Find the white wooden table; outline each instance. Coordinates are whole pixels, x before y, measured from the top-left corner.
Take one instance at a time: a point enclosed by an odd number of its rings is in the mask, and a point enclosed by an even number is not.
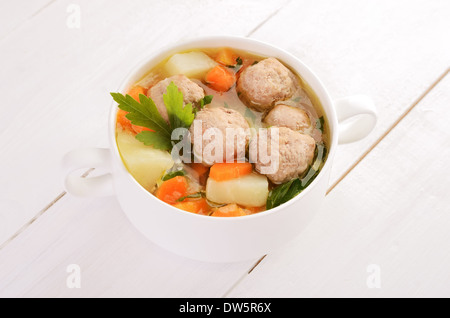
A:
[[[288,1],[235,0],[225,1],[148,0],[118,1],[94,0],[22,0],[0,2],[0,79],[2,96],[0,120],[0,297],[392,297],[450,297],[450,170],[445,166],[450,156],[450,2],[446,0],[392,0]],[[320,76],[334,98],[361,93],[372,96],[379,110],[380,120],[371,136],[359,142],[339,147],[334,163],[329,193],[320,212],[306,231],[280,250],[259,260],[230,264],[211,264],[192,261],[172,254],[147,241],[128,223],[115,198],[79,199],[64,193],[59,167],[62,156],[71,149],[88,146],[107,146],[106,124],[110,103],[109,91],[115,91],[131,65],[151,51],[189,37],[215,34],[247,36],[275,44],[297,55]],[[69,284],[72,264],[78,265],[81,272],[81,289]]]

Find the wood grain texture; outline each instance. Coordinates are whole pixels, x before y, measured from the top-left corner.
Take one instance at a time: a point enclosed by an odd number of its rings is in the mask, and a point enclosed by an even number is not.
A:
[[[321,0],[317,1],[294,1],[283,7],[277,15],[254,33],[253,37],[281,46],[301,59],[320,77],[334,99],[355,94],[366,94],[373,99],[379,111],[379,119],[375,131],[364,140],[339,147],[334,161],[331,184],[337,181],[404,112],[450,66],[450,44],[446,30],[450,30],[450,4],[447,0],[418,1],[400,0],[396,1],[384,0],[359,1],[355,0],[333,1]]]
[[[86,200],[65,196],[27,230],[5,247],[0,254],[0,297],[220,297],[251,268],[256,261],[228,264],[211,264],[194,261],[179,257],[156,246],[144,238],[132,226],[121,211],[116,200],[112,198]],[[81,269],[81,289],[69,289],[65,283],[69,275],[65,270],[72,264],[78,264]]]
[[[235,297],[450,297],[450,291],[450,216],[449,212],[450,200],[447,193],[450,183],[450,172],[445,168],[446,160],[450,155],[450,128],[447,123],[450,113],[450,78],[448,74],[402,121],[327,197],[323,207],[309,228],[285,248],[266,257],[228,296]],[[372,276],[371,264],[380,268],[380,288],[368,288],[367,281]]]
[[[43,10],[44,10],[56,0],[21,0],[19,1],[4,1],[0,2],[0,43],[15,30],[21,27],[25,24],[29,23],[30,24],[35,23],[31,20],[37,15]]]
[[[0,121],[0,172],[0,242],[4,241],[57,198],[62,192],[62,177],[58,169],[60,158],[70,149],[88,146],[107,146],[106,127],[110,101],[108,92],[114,90],[133,65],[150,51],[191,36],[216,34],[247,35],[281,46],[301,58],[321,77],[334,98],[363,92],[374,98],[380,111],[380,122],[374,135],[361,142],[339,147],[333,171],[333,180],[337,180],[414,102],[448,68],[450,55],[445,31],[449,28],[448,14],[450,7],[447,1],[269,1],[170,1],[137,1],[118,2],[112,7],[106,0],[79,1],[82,11],[81,29],[68,29],[66,25],[68,0],[54,2],[0,42],[2,55],[0,81],[5,84]],[[429,161],[428,155],[442,140],[442,118],[438,118],[440,127],[426,130],[434,139],[426,145],[425,152],[420,151],[423,138],[413,138],[409,129],[396,128],[332,191],[323,210],[311,228],[297,240],[278,252],[268,256],[247,276],[256,261],[234,264],[211,265],[183,259],[162,250],[142,238],[127,222],[114,199],[78,199],[64,195],[24,231],[0,250],[0,296],[116,296],[231,297],[321,295],[370,295],[427,294],[435,284],[438,293],[447,294],[448,276],[442,266],[448,265],[447,249],[427,249],[427,244],[439,245],[441,239],[449,239],[443,231],[448,224],[441,203],[440,192],[434,193],[409,182],[420,172],[415,167]],[[367,290],[366,283],[368,264],[379,264],[382,270],[382,291]],[[82,289],[68,289],[66,267],[74,262],[82,268]],[[431,92],[432,103],[448,103],[447,88],[440,85]],[[399,148],[387,145],[391,134],[400,134],[395,141],[401,141]],[[390,154],[407,152],[407,159],[397,155],[396,167],[391,165]],[[429,202],[438,211],[435,218],[424,212]],[[427,202],[415,200],[417,191],[423,192]],[[436,115],[430,105],[432,111],[427,113],[429,125]],[[359,185],[370,181],[371,192]],[[209,16],[214,16],[214,24],[203,18]],[[416,220],[425,221],[422,228]],[[428,97],[419,104],[429,103]],[[404,204],[413,210],[403,210]]]
[[[285,0],[267,2],[253,1],[169,1],[120,1],[111,6],[109,2],[104,0],[76,2],[80,7],[80,28],[71,29],[66,26],[69,15],[66,10],[72,1],[56,1],[1,42],[0,81],[2,85],[2,115],[0,119],[0,169],[2,177],[0,181],[0,217],[3,223],[0,229],[0,245],[56,198],[62,191],[62,177],[59,167],[62,156],[70,150],[81,147],[107,146],[107,123],[111,100],[109,92],[116,90],[122,80],[143,57],[164,46],[190,37],[215,34],[246,35],[286,2]],[[215,21],[212,25],[205,17],[213,16]]]

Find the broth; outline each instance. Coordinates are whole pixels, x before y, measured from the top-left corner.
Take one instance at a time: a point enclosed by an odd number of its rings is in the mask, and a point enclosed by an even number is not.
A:
[[[263,69],[270,58],[230,48],[202,48],[173,54],[151,69],[126,92],[141,106],[143,96],[150,96],[161,116],[161,101],[158,105],[158,98],[164,101],[166,108],[168,127],[172,128],[171,113],[164,98],[168,98],[170,88],[165,88],[165,97],[155,94],[166,78],[170,78],[180,83],[179,92],[185,91],[181,98],[193,98],[192,116],[206,118],[216,123],[217,127],[238,121],[241,126],[251,128],[245,148],[245,162],[219,163],[181,161],[172,157],[170,149],[163,149],[159,143],[152,146],[142,143],[152,139],[158,134],[150,130],[152,126],[143,125],[149,120],[137,120],[132,108],[124,95],[119,102],[116,135],[119,150],[125,165],[134,178],[149,192],[165,202],[185,211],[210,216],[243,216],[264,211],[275,207],[286,202],[297,195],[314,180],[326,160],[329,141],[329,131],[326,117],[318,97],[301,77],[281,61],[272,63],[279,69],[267,71],[268,76],[259,78],[255,85],[263,81],[275,81],[273,76],[280,74],[290,74],[284,80],[293,86],[288,98],[276,100],[264,110],[249,104],[247,99],[248,91],[244,90],[244,83],[238,88],[239,81],[244,81],[252,71]],[[280,125],[287,143],[294,142],[290,147],[298,152],[295,160],[303,156],[309,160],[288,163],[286,167],[294,166],[294,176],[280,182],[277,174],[263,174],[258,166],[259,162],[251,162],[250,144],[259,140],[259,131],[271,131],[279,126],[267,123],[269,115],[276,107],[283,116],[281,108],[304,118],[309,124],[300,129],[293,129]],[[298,167],[306,163],[308,168],[302,170]],[[191,130],[191,135],[196,135],[192,131],[192,127],[183,127]],[[227,117],[223,120],[216,117],[223,115]],[[176,71],[186,69],[186,74]],[[234,149],[234,159],[239,155]],[[212,100],[207,100],[207,96],[212,96]],[[187,76],[181,78],[180,73]]]

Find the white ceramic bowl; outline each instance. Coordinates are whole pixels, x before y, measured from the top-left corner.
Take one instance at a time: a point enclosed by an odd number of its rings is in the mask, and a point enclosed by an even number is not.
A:
[[[115,137],[115,124],[117,105],[112,102],[109,120],[109,149],[82,149],[73,151],[64,157],[63,164],[67,172],[65,186],[68,193],[80,196],[96,196],[115,195],[125,213],[133,225],[146,237],[155,243],[177,254],[199,260],[213,262],[232,262],[258,258],[272,251],[296,236],[308,225],[323,201],[328,187],[331,166],[338,142],[352,142],[364,137],[374,128],[376,121],[376,110],[370,99],[362,95],[350,97],[333,102],[319,78],[303,63],[296,57],[281,49],[265,43],[247,38],[217,36],[212,37],[196,39],[153,53],[135,68],[124,81],[119,90],[123,93],[150,69],[170,54],[195,48],[218,47],[227,46],[265,56],[276,57],[296,71],[309,85],[319,98],[327,117],[331,136],[327,161],[317,177],[301,194],[279,207],[256,214],[243,217],[219,218],[199,215],[179,210],[159,200],[141,187],[126,169],[120,157]],[[98,177],[82,178],[72,173],[79,168],[106,167],[111,172]]]

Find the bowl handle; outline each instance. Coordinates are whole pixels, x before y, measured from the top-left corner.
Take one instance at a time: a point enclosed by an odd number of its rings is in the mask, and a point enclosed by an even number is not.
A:
[[[337,117],[339,124],[339,136],[338,140],[339,144],[351,143],[365,138],[375,127],[377,120],[377,111],[372,99],[364,95],[356,95],[335,100],[334,103],[337,113]]]
[[[111,155],[109,149],[99,148],[88,148],[71,151],[65,155],[62,161],[62,166],[66,175],[64,184],[67,192],[76,196],[81,196],[85,197],[90,196],[109,196],[114,194],[113,180],[111,172]],[[74,172],[81,169],[88,169],[91,168],[105,168],[109,173],[94,177],[80,176],[79,173],[75,174]]]

